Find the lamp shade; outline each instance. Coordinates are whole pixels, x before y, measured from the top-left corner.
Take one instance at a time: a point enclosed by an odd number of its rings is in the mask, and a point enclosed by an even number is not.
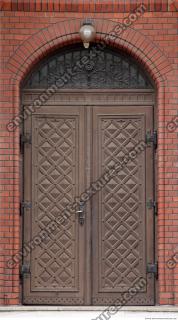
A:
[[[96,31],[93,25],[89,24],[85,24],[80,28],[79,33],[81,38],[84,44],[85,48],[88,48],[89,47],[89,43],[94,40],[96,35]]]

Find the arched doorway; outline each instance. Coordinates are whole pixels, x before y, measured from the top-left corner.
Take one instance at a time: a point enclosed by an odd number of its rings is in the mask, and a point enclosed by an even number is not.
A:
[[[22,149],[24,157],[23,228],[24,257],[23,266],[23,301],[27,304],[97,305],[105,305],[119,303],[130,305],[153,305],[155,300],[154,287],[154,204],[155,200],[153,160],[154,156],[154,87],[146,72],[130,57],[113,49],[96,45],[87,50],[80,46],[73,46],[60,50],[42,61],[23,82],[22,91],[22,102],[25,121],[22,136]]]

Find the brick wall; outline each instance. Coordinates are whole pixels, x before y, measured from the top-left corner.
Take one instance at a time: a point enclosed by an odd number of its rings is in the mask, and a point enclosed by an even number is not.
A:
[[[83,19],[88,18],[93,19],[97,32],[97,41],[101,41],[117,22],[122,22],[124,17],[134,10],[139,1],[117,1],[111,0],[105,1],[53,1],[21,1],[0,1],[1,36],[0,93],[0,176],[0,305],[21,304],[18,266],[13,268],[7,268],[7,262],[20,247],[19,189],[20,185],[19,168],[20,164],[19,149],[19,133],[17,129],[14,133],[8,131],[6,127],[9,120],[19,112],[20,98],[20,83],[29,70],[33,67],[35,63],[55,48],[79,41],[78,31]],[[122,33],[120,37],[110,42],[110,44],[126,51],[140,61],[152,76],[157,86],[157,113],[159,141],[157,164],[158,176],[157,180],[158,190],[158,214],[157,241],[159,267],[158,304],[178,304],[178,264],[173,268],[168,268],[166,262],[174,253],[178,244],[178,174],[177,149],[178,143],[176,130],[169,132],[166,126],[168,121],[177,115],[178,107],[178,57],[177,53],[178,45],[178,16],[177,12],[178,6],[178,1],[153,1],[142,1],[147,7],[146,12],[129,28]]]
[[[130,0],[124,1],[126,0],[90,0],[92,1],[78,0],[74,1],[70,0],[59,0],[61,1],[53,0],[37,0],[39,1],[33,0],[25,0],[27,1],[21,0],[8,0],[6,1],[2,1],[3,10],[10,11],[27,11],[27,12],[31,11],[42,12],[40,11],[49,12],[86,12],[90,13],[99,12],[99,13],[104,12],[129,12],[134,9],[136,4],[143,3],[147,6],[147,11],[152,12],[161,12],[174,11],[176,6],[175,1],[169,0],[145,0],[140,2],[138,1]]]

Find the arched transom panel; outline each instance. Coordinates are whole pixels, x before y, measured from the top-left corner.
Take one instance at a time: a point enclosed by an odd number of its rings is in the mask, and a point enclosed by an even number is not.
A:
[[[137,89],[151,89],[153,86],[147,74],[137,62],[132,58],[130,56],[110,48],[97,45],[93,45],[88,49],[83,48],[83,46],[68,47],[61,50],[59,50],[39,63],[33,71],[28,76],[23,83],[23,87],[31,89],[36,88],[46,88],[57,83],[59,88],[80,89],[80,88],[87,89],[107,88],[112,89],[117,89],[121,88],[126,89],[130,88]]]

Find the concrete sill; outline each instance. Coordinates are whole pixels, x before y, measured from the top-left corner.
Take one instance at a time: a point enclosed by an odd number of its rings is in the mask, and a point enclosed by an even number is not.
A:
[[[22,306],[18,305],[16,306],[1,306],[0,308],[0,312],[11,312],[16,311],[14,312],[27,311],[102,311],[106,309],[108,307],[102,306]],[[178,306],[165,305],[163,306],[126,306],[121,308],[120,311],[135,312],[178,312]]]

